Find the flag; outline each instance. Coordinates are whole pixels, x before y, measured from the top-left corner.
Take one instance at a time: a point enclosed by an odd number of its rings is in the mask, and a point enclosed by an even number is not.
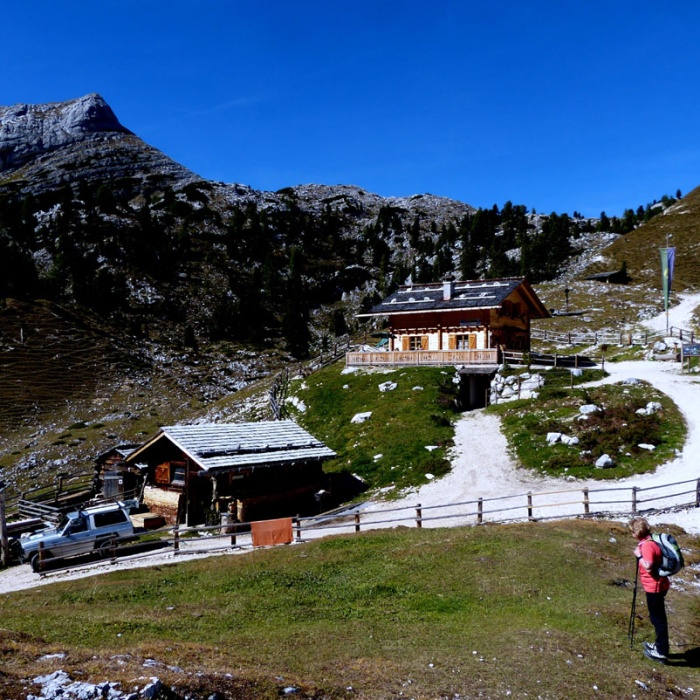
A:
[[[668,248],[660,248],[662,280],[662,287],[664,298],[664,305],[665,311],[668,311],[669,297],[673,278],[675,255],[675,247]]]

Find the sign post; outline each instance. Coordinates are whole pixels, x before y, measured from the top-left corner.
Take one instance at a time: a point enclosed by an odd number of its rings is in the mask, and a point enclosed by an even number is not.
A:
[[[693,344],[688,344],[682,345],[681,355],[681,359],[682,367],[684,367],[686,357],[688,360],[688,371],[690,371],[690,363],[692,357],[696,357],[700,358],[700,343],[695,343]]]

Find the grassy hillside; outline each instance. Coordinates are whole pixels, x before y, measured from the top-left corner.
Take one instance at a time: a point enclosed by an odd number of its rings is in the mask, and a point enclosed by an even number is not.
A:
[[[564,383],[569,372],[548,372],[545,373],[546,383],[537,399],[520,400],[493,406],[487,409],[498,413],[502,420],[502,428],[516,457],[523,466],[550,476],[613,480],[651,471],[675,456],[677,450],[681,450],[686,439],[687,427],[684,417],[671,399],[647,383],[606,385],[590,388],[571,388]],[[549,445],[546,440],[548,433],[560,433],[579,441],[571,445],[560,443]],[[597,469],[595,463],[604,453],[614,458],[615,466],[607,469]],[[659,403],[663,408],[652,415],[639,415],[636,410],[646,407],[650,401]],[[578,409],[585,404],[594,404],[601,410],[582,420]],[[654,445],[654,450],[640,448],[639,444]]]
[[[634,576],[633,541],[624,527],[616,523],[566,522],[452,529],[377,531],[236,556],[219,557],[148,570],[132,570],[0,596],[0,695],[12,698],[20,680],[61,667],[82,680],[122,680],[128,689],[155,675],[184,689],[199,684],[202,699],[217,690],[223,698],[277,698],[286,686],[298,688],[295,697],[379,699],[398,698],[618,698],[684,696],[700,684],[698,606],[690,567],[676,577],[669,596],[672,663],[656,667],[642,657],[640,643],[653,637],[640,595],[635,649],[631,651],[627,637]],[[698,540],[681,534],[689,564],[698,561]],[[37,661],[52,652],[65,657]]]
[[[596,263],[587,270],[587,274],[618,269],[626,260],[628,273],[636,284],[642,284],[655,289],[661,289],[661,278],[658,248],[666,245],[667,241],[677,249],[674,287],[678,290],[700,286],[700,188],[696,188],[677,203],[639,228],[621,237],[605,250],[604,260]]]
[[[454,381],[454,368],[403,368],[392,371],[361,371],[345,373],[342,360],[304,379],[293,382],[289,391],[296,401],[290,407],[299,423],[337,452],[339,457],[323,466],[326,472],[347,472],[360,476],[373,488],[395,487],[402,488],[427,483],[428,475],[439,476],[450,470],[446,452],[452,444],[453,431],[452,424],[459,414],[456,408],[457,390]],[[372,414],[364,423],[352,423],[354,415],[368,412]]]
[[[159,351],[155,359],[148,353],[150,340],[144,336],[137,341],[124,336],[123,329],[105,324],[104,320],[76,307],[69,309],[46,301],[28,302],[6,299],[0,301],[0,468],[9,484],[22,490],[52,480],[55,472],[89,470],[96,455],[117,444],[139,443],[156,432],[159,426],[188,421],[210,414],[223,417],[233,410],[231,398],[241,389],[240,405],[251,394],[246,385],[265,379],[283,362],[275,352],[257,353],[233,344],[220,342],[201,349],[190,348],[171,338],[167,352]]]
[[[348,472],[364,478],[369,488],[391,495],[445,474],[450,468],[449,448],[453,445],[454,426],[461,414],[455,407],[459,394],[452,368],[403,368],[392,371],[362,370],[346,374],[342,361],[291,383],[292,410],[300,424],[338,452],[338,458],[325,464],[325,472]],[[671,457],[685,443],[686,423],[673,401],[645,382],[635,386],[609,385],[587,389],[578,385],[604,377],[602,370],[589,370],[574,378],[569,370],[542,370],[546,383],[538,398],[515,401],[488,408],[502,416],[503,431],[520,465],[549,476],[606,479],[616,479],[651,471]],[[576,445],[547,445],[546,434],[557,431],[580,439]],[[603,410],[585,421],[578,420],[578,407],[593,402]],[[595,460],[606,452],[616,460],[616,467],[603,470],[595,467]],[[652,401],[662,403],[663,410],[649,417],[635,413]],[[366,423],[352,423],[353,415],[366,412],[372,413]],[[654,444],[654,451],[639,448],[639,443]],[[521,367],[507,372],[516,375],[526,370]],[[388,383],[396,388],[381,391]]]

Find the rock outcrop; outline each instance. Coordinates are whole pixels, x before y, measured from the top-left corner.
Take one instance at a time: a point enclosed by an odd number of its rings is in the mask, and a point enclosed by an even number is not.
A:
[[[146,178],[156,172],[158,179],[189,181],[196,178],[194,174],[141,140],[119,122],[113,111],[99,94],[91,94],[71,101],[35,105],[21,104],[0,108],[0,188],[6,191],[37,194],[75,180],[75,174],[88,181],[108,181],[123,178]]]
[[[35,157],[99,134],[130,134],[131,132],[120,124],[109,105],[98,94],[92,94],[67,102],[36,105],[19,104],[9,107],[0,107],[0,171],[18,167]]]

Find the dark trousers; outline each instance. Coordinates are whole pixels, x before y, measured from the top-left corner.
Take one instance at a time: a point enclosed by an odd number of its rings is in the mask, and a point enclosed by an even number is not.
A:
[[[647,604],[651,623],[654,627],[656,634],[655,646],[658,652],[665,656],[669,654],[669,647],[668,626],[665,605],[665,598],[666,592],[660,593],[652,593],[646,592]]]

